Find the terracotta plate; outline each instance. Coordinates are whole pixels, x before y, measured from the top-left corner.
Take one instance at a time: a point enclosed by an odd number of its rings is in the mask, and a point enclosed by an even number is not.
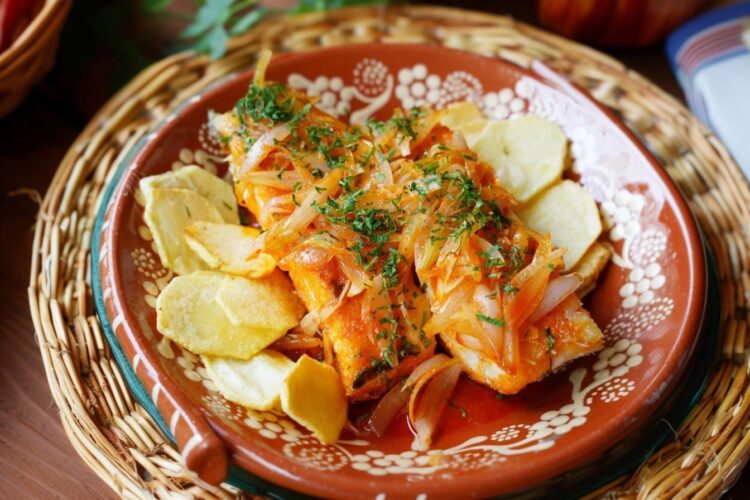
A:
[[[325,111],[357,121],[388,116],[394,108],[425,104],[439,108],[457,100],[475,99],[492,118],[508,118],[532,112],[560,123],[571,142],[575,173],[598,201],[615,255],[587,304],[606,336],[606,348],[514,396],[500,399],[495,393],[467,379],[461,380],[432,451],[416,452],[405,420],[394,422],[384,438],[344,436],[336,446],[324,446],[280,413],[251,411],[226,401],[216,390],[196,356],[163,338],[155,329],[155,297],[173,276],[160,265],[134,195],[139,178],[195,162],[212,171],[223,171],[220,146],[207,134],[207,110],[227,111],[245,93],[251,73],[238,74],[193,97],[152,134],[132,158],[107,210],[100,259],[104,302],[114,330],[134,368],[177,441],[189,467],[210,483],[223,480],[230,460],[263,479],[300,492],[325,497],[409,497],[488,496],[522,490],[594,460],[648,420],[670,392],[683,371],[697,338],[705,303],[704,255],[692,215],[665,172],[611,114],[598,107],[590,98],[541,65],[529,72],[501,61],[435,47],[402,45],[358,45],[276,56],[269,68],[268,77],[318,95]]]

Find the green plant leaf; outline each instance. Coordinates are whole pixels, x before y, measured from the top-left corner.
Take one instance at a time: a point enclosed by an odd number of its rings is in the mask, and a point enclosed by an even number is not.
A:
[[[228,36],[226,31],[222,25],[217,25],[207,34],[208,52],[209,56],[214,60],[218,59],[224,55],[226,51],[226,47],[228,39]]]
[[[247,13],[234,22],[231,27],[230,32],[231,35],[235,36],[243,33],[263,19],[269,14],[269,10],[264,7],[260,7]]]
[[[192,48],[197,51],[208,54],[215,59],[224,56],[229,35],[235,36],[243,33],[268,15],[286,12],[291,14],[324,11],[350,6],[372,5],[384,3],[388,0],[299,0],[295,7],[288,9],[271,9],[263,6],[252,8],[260,0],[203,0],[192,21],[179,36],[183,39],[190,39]],[[162,4],[168,5],[172,0],[141,0],[145,3],[153,4],[155,7]]]
[[[387,3],[387,0],[300,0],[295,8],[291,9],[290,13],[295,14],[299,14],[311,12],[326,11],[332,10],[345,7],[371,5]]]
[[[141,9],[147,12],[151,13],[155,13],[163,11],[167,7],[171,4],[171,0],[141,0]]]
[[[232,17],[236,15],[250,6],[258,3],[258,0],[234,0],[232,5],[228,12],[228,17]]]
[[[183,38],[195,38],[205,33],[217,25],[223,25],[228,16],[228,11],[234,0],[205,0],[204,4],[198,9],[194,22],[187,26],[180,36]]]

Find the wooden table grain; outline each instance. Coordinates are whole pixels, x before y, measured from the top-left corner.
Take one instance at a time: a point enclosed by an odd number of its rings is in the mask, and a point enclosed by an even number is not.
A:
[[[108,78],[116,71],[119,55],[101,49],[85,60],[75,57],[76,49],[64,45],[57,66],[32,92],[22,106],[11,115],[0,121],[0,305],[0,466],[0,498],[111,498],[115,495],[76,454],[62,429],[57,410],[50,393],[35,338],[27,304],[27,289],[33,226],[37,208],[34,192],[43,195],[60,160],[88,119],[113,91]],[[682,95],[660,47],[635,51],[615,51],[610,53],[678,97]],[[532,2],[524,1],[494,2],[493,12],[509,12],[519,19],[534,22]],[[727,497],[750,498],[750,473],[745,472]],[[442,3],[487,9],[491,2],[454,1]]]

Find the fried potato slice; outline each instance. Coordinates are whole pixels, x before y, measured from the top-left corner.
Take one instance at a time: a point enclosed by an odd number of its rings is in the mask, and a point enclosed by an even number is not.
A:
[[[292,284],[288,277],[282,272],[278,270],[261,279],[252,279],[238,276],[226,275],[217,293],[216,300],[232,323],[239,325],[262,329],[277,330],[285,332],[298,324],[305,311],[304,307],[295,292]]]
[[[164,189],[186,189],[194,191],[205,198],[216,208],[224,222],[235,224],[240,224],[238,207],[233,188],[230,184],[217,176],[196,165],[188,165],[177,170],[147,177],[140,180],[139,186],[146,198],[150,190],[155,188]]]
[[[599,212],[592,196],[579,184],[570,180],[565,180],[546,190],[526,206],[521,206],[516,213],[526,226],[542,234],[550,233],[553,244],[566,250],[563,258],[566,270],[570,270],[576,265],[587,250],[598,238],[602,230]]]
[[[487,122],[486,117],[476,104],[469,102],[453,103],[440,112],[438,121],[450,129],[461,133],[466,141],[468,146],[472,149]]]
[[[560,178],[567,159],[568,141],[560,127],[551,121],[541,117],[532,115],[509,120],[487,122],[475,140],[467,142],[480,158],[494,167],[497,177],[501,184],[509,190],[520,203],[527,201]]]
[[[260,233],[258,229],[234,224],[228,224],[199,221],[192,224],[185,229],[184,237],[189,247],[210,267],[228,273],[246,276],[252,278],[260,278],[272,272],[276,266],[275,261],[271,255],[263,253],[251,259],[247,258],[249,249],[252,248],[253,241]]]
[[[477,143],[481,137],[487,122],[485,121],[477,121],[468,124],[464,126],[460,129],[460,132],[463,136],[469,148],[474,151]]]
[[[265,349],[246,360],[239,360],[230,358],[210,356],[202,356],[202,360],[209,375],[225,398],[238,404],[257,410],[264,411],[280,407],[280,394],[283,387],[284,381],[296,364],[281,353],[269,349]]]
[[[265,329],[232,323],[216,300],[216,296],[227,274],[214,272],[204,271],[174,278],[157,298],[157,328],[163,335],[196,354],[248,359],[286,334],[284,329]]]
[[[576,292],[579,297],[583,297],[593,290],[601,273],[609,261],[612,253],[608,247],[600,243],[596,242],[588,249],[581,259],[571,271],[577,273],[583,280],[581,284]]]
[[[144,220],[152,234],[155,247],[163,265],[178,274],[183,275],[209,268],[189,247],[183,237],[185,228],[196,221],[222,222],[221,216],[216,208],[203,197],[194,191],[184,189],[166,188],[153,188],[143,192],[145,200]]]
[[[335,369],[331,366],[303,355],[298,360],[284,382],[280,397],[282,410],[290,417],[313,433],[323,444],[334,444],[338,439],[340,433],[346,423],[347,415],[347,402],[343,386]]]

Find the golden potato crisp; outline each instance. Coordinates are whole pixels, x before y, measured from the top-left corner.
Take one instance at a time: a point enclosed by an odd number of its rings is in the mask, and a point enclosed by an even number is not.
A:
[[[543,234],[547,233],[551,235],[553,245],[567,249],[563,257],[566,271],[572,269],[578,262],[591,245],[597,240],[602,230],[599,212],[592,196],[578,183],[568,180],[564,180],[545,191],[528,205],[517,210],[517,214],[524,223],[533,230]]]
[[[275,260],[270,255],[263,253],[250,259],[247,258],[249,250],[252,246],[253,241],[259,234],[259,229],[233,224],[217,223],[200,221],[192,224],[185,229],[184,236],[190,248],[210,267],[225,272],[255,278],[262,277],[272,272],[276,266]]]
[[[157,175],[146,177],[140,180],[139,186],[144,195],[148,198],[148,192],[152,189],[185,189],[193,191],[203,197],[217,209],[223,221],[228,223],[239,224],[238,205],[231,184],[202,168],[195,165],[189,165],[176,170]]]
[[[165,336],[187,349],[197,354],[218,356],[242,359],[248,359],[277,340],[285,334],[285,330],[260,328],[244,325],[237,325],[230,320],[216,300],[216,296],[227,275],[214,272],[198,272],[174,278],[161,293],[157,299],[157,328]]]
[[[219,288],[216,300],[233,324],[257,328],[277,330],[284,332],[297,325],[304,314],[304,307],[296,294],[290,281],[284,273],[279,270],[265,277],[258,279],[252,279],[238,276],[226,275],[223,282]]]
[[[240,360],[229,358],[210,356],[203,356],[202,360],[210,377],[215,383],[222,395],[227,399],[241,405],[257,410],[263,411],[278,408],[280,395],[285,379],[294,367],[295,363],[281,353],[272,350],[266,349],[247,360]]]
[[[218,222],[222,220],[218,210],[204,198],[192,190],[168,188],[153,188],[142,192],[146,201],[144,219],[154,239],[154,245],[163,265],[178,274],[183,275],[209,268],[190,248],[183,237],[185,228],[196,221],[205,221]]]
[[[309,430],[324,444],[332,444],[337,442],[340,433],[346,423],[347,417],[347,401],[344,390],[336,370],[331,366],[303,355],[297,362],[285,380],[281,393],[281,405],[284,412],[297,422]]]

